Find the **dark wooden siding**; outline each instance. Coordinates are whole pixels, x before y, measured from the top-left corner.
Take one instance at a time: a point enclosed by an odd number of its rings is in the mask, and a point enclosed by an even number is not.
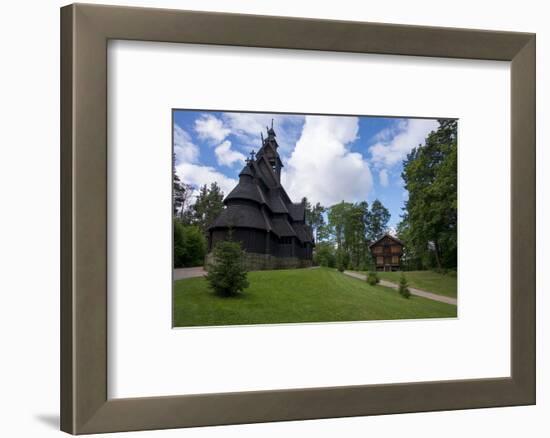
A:
[[[372,253],[374,258],[377,270],[382,270],[387,268],[398,269],[400,265],[401,260],[400,260],[403,253],[403,246],[398,242],[388,237],[386,237],[370,247]]]

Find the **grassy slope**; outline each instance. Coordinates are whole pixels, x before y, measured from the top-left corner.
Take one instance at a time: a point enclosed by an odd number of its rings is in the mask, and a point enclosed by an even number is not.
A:
[[[457,294],[457,278],[450,275],[441,274],[431,271],[410,271],[404,273],[409,286],[431,292],[447,296],[456,298]],[[378,272],[380,278],[397,283],[399,283],[401,272]]]
[[[233,298],[219,298],[210,291],[204,278],[194,278],[176,281],[174,289],[174,321],[176,326],[196,326],[219,325],[342,321],[425,318],[438,317],[456,317],[456,306],[412,296],[409,300],[403,298],[394,290],[379,286],[372,287],[365,282],[346,276],[334,270],[322,269],[263,271],[249,273],[250,287],[240,296]]]

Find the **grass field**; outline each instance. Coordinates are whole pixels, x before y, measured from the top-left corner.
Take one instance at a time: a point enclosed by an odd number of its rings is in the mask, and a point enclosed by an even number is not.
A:
[[[331,269],[321,268],[317,269],[305,269],[249,272],[250,287],[239,296],[231,298],[221,298],[212,293],[205,279],[201,277],[176,281],[174,287],[174,326],[195,326],[284,323],[375,320],[426,318],[456,317],[458,307],[414,296],[409,299],[402,298],[395,290],[380,286],[369,286],[366,282],[352,278]]]
[[[456,298],[457,296],[457,280],[456,276],[445,274],[441,274],[431,271],[409,271],[404,273],[410,287],[416,288],[434,293]],[[387,280],[395,283],[399,283],[401,272],[378,272],[381,279]]]

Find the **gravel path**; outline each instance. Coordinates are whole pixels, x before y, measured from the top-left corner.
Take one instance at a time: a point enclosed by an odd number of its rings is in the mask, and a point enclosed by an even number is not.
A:
[[[182,268],[174,269],[174,273],[173,278],[174,280],[178,280],[196,277],[206,276],[207,272],[201,267],[192,267],[190,268]]]
[[[410,287],[409,286],[409,290],[412,295],[414,295],[433,300],[457,306],[457,299],[414,288]],[[366,275],[351,271],[344,271],[344,274],[357,279],[361,280],[366,281]],[[395,289],[398,289],[398,285],[394,283],[384,280],[380,280],[379,285]]]

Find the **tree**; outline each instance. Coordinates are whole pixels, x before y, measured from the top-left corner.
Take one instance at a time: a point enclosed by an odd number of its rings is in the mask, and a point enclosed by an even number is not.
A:
[[[328,219],[330,226],[330,231],[334,238],[338,249],[342,248],[344,241],[344,236],[346,217],[350,208],[352,204],[341,201],[340,203],[333,206],[329,209],[328,214]]]
[[[403,164],[402,177],[409,195],[399,229],[408,250],[414,255],[416,262],[428,267],[435,266],[440,269],[447,268],[455,268],[457,262],[457,120],[440,120],[438,129],[429,134],[424,144],[412,149]]]
[[[175,167],[175,156],[174,154],[173,165],[173,215],[181,220],[184,216],[186,211],[194,189],[192,185],[188,184],[182,182],[179,176],[177,175]]]
[[[402,272],[400,279],[399,287],[398,290],[400,295],[408,299],[411,295],[409,290],[408,288],[408,284],[405,276]]]
[[[314,263],[319,266],[335,268],[336,264],[336,258],[335,249],[332,243],[328,242],[321,242],[316,244],[313,259]]]
[[[176,157],[174,153],[172,163],[172,195],[173,199],[172,206],[174,216],[183,221],[188,214],[189,202],[195,188],[190,184],[183,183],[176,172]]]
[[[324,237],[322,228],[325,224],[324,215],[326,209],[318,202],[314,205],[311,204],[305,196],[302,200],[305,206],[305,214],[306,224],[310,225],[313,231],[316,243],[320,241],[322,236]]]
[[[357,203],[349,203],[343,201],[331,207],[328,211],[328,229],[335,242],[337,249],[342,252],[341,258],[345,268],[359,269],[366,267],[370,264],[370,256],[367,243],[366,236],[368,226],[369,214],[368,203],[365,201]]]
[[[370,242],[374,241],[378,239],[387,231],[387,227],[389,220],[391,216],[387,208],[377,199],[372,203],[367,222],[368,223],[367,230],[367,237]]]
[[[375,271],[369,271],[367,275],[366,280],[369,285],[374,286],[380,282],[380,279],[378,275]]]
[[[206,236],[208,228],[223,209],[223,201],[224,195],[217,183],[213,181],[208,188],[206,184],[201,187],[195,203],[192,208],[192,222],[198,226]]]
[[[197,226],[183,224],[177,220],[174,221],[173,237],[174,259],[174,268],[201,266],[203,265],[206,252],[206,240],[203,233],[201,231]]]
[[[209,265],[206,278],[212,290],[217,294],[224,297],[233,296],[241,292],[249,286],[246,270],[244,266],[244,260],[245,254],[238,242],[230,241],[219,241],[213,251],[213,263]]]
[[[338,249],[336,252],[336,267],[339,272],[344,272],[345,268],[346,270],[344,256],[344,252],[342,249]]]

